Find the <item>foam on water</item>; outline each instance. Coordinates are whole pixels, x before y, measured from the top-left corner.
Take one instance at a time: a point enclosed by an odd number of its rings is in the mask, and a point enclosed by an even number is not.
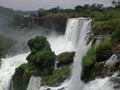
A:
[[[10,86],[11,79],[15,71],[15,68],[19,67],[21,64],[26,63],[27,63],[26,58],[26,56],[29,54],[19,54],[21,55],[17,55],[13,57],[2,59],[0,71],[0,90],[9,90],[9,86]]]

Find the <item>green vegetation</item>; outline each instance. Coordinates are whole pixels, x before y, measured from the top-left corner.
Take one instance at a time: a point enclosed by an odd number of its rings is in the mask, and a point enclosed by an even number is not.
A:
[[[61,53],[61,54],[57,56],[58,62],[59,60],[58,67],[59,67],[67,65],[69,65],[73,62],[74,52],[63,52],[65,53]]]
[[[55,56],[54,52],[51,51],[50,46],[46,38],[42,36],[40,37],[39,36],[35,37],[35,38],[28,41],[28,44],[31,50],[31,54],[29,54],[28,58],[27,56],[28,63],[33,63],[38,69],[40,75],[45,75],[52,74],[52,73],[54,69],[54,65],[56,58],[55,60]]]
[[[94,46],[89,49],[86,54],[83,58],[82,64],[82,68],[81,79],[85,82],[87,82],[97,77],[97,71],[99,71],[104,66],[104,62],[113,54],[112,49],[116,44],[120,45],[120,5],[114,5],[114,7],[105,7],[104,8],[102,4],[95,4],[89,5],[87,4],[83,6],[78,5],[73,9],[63,9],[59,7],[56,7],[48,10],[42,9],[40,9],[36,12],[39,14],[32,13],[34,14],[29,16],[31,17],[24,17],[25,12],[19,12],[15,15],[13,23],[14,26],[19,26],[24,28],[20,30],[26,31],[26,27],[34,27],[34,25],[42,26],[42,27],[51,29],[52,28],[59,30],[59,32],[61,32],[65,31],[66,21],[67,23],[68,18],[81,17],[91,17],[92,19],[92,28],[93,36],[91,36],[88,40],[88,44],[94,36],[95,35],[112,35],[111,39],[102,39],[98,46]],[[66,78],[67,77],[66,75],[70,74],[70,70],[69,65],[73,62],[73,58],[74,54],[66,52],[56,56],[55,55],[50,48],[50,46],[46,39],[46,38],[38,36],[34,39],[29,40],[28,44],[30,48],[31,52],[27,58],[28,62],[27,64],[24,64],[17,68],[14,76],[13,77],[13,81],[15,90],[26,90],[27,85],[31,75],[40,76],[42,77],[42,83],[43,85],[47,84],[52,85],[56,83],[60,83],[62,78],[64,82],[64,74]],[[7,53],[9,48],[10,48],[8,43],[6,43],[2,42],[5,40],[0,41],[0,58],[5,56]],[[54,70],[54,65],[56,60],[60,61],[59,62],[58,65],[58,69]],[[113,65],[111,66],[110,67],[109,72],[110,72],[114,71],[115,66]],[[34,23],[32,23],[32,18],[34,18]],[[4,17],[4,14],[0,16]],[[9,16],[9,13],[6,14]],[[14,15],[10,16],[13,17]],[[1,11],[4,12],[4,10]],[[6,20],[7,22],[7,17]]]
[[[65,66],[60,68],[59,68],[55,70],[54,70],[52,75],[44,76],[42,76],[42,79],[41,84],[44,85],[50,85],[54,86],[62,84],[60,83],[62,82],[70,76],[70,71],[71,71],[69,66]]]
[[[108,38],[104,38],[104,39],[100,41],[99,45],[97,46],[96,47],[95,51],[93,49],[94,55],[91,55],[88,57],[83,57],[82,67],[83,67],[81,75],[81,79],[85,82],[87,82],[93,79],[95,79],[95,77],[105,77],[107,73],[108,74],[113,73],[117,70],[118,70],[118,66],[120,65],[119,63],[115,63],[107,66],[106,68],[104,67],[106,59],[107,60],[113,53],[117,54],[115,53],[119,54],[120,35],[120,11],[119,13],[120,9],[120,3],[116,2],[115,1],[115,0],[112,1],[113,7],[102,8],[101,10],[96,11],[96,8],[94,8],[95,10],[90,12],[92,13],[90,15],[93,19],[92,23],[93,27],[92,25],[92,30],[94,35],[111,35],[111,38],[107,39]],[[97,58],[95,59],[94,57],[92,61],[96,60],[94,61],[96,62],[92,64],[91,59],[88,63],[89,58],[91,58],[91,56],[93,56]],[[87,56],[88,52],[90,52],[89,49],[86,55]],[[117,48],[116,50],[115,52],[115,48]]]
[[[85,56],[83,57],[82,66],[84,67],[89,66],[95,63],[96,59],[96,57],[95,48],[93,47],[91,47],[87,52]]]
[[[94,34],[94,35],[98,35],[102,29],[102,27],[104,24],[104,22],[95,22],[93,28],[92,26],[92,30]]]
[[[97,62],[105,61],[106,60],[113,54],[112,51],[112,43],[110,39],[104,39],[102,40],[101,40],[100,44],[97,46],[96,51],[96,56]]]
[[[82,62],[82,66],[81,79],[85,82],[87,82],[91,80],[95,79],[95,77],[100,76],[102,77],[106,75],[104,74],[107,74],[108,71],[110,72],[109,73],[113,71],[114,70],[116,69],[112,66],[109,66],[111,67],[106,70],[108,70],[107,72],[104,72],[104,63],[105,65],[104,61],[108,60],[113,53],[112,52],[112,47],[113,45],[111,39],[109,39],[105,38],[107,39],[102,39],[98,45],[96,46],[91,47],[87,52],[85,56],[83,56]]]
[[[29,64],[24,64],[22,65],[18,68],[17,68],[15,73],[13,77],[13,86],[15,90],[26,90],[28,85],[29,80],[31,77],[31,76],[36,74],[37,70],[35,66],[34,67],[31,63]]]
[[[14,19],[14,23],[18,25],[15,26],[27,27],[25,26],[31,27],[35,25],[37,25],[46,28],[53,29],[60,33],[60,32],[64,33],[65,31],[65,29],[68,18],[81,17],[91,17],[93,21],[92,24],[92,30],[94,35],[103,34],[105,34],[105,30],[109,31],[108,35],[109,34],[115,33],[113,32],[117,30],[117,29],[120,24],[120,5],[118,4],[113,5],[113,7],[105,7],[101,4],[96,4],[88,5],[90,4],[86,4],[83,6],[79,6],[81,5],[76,6],[72,9],[64,9],[59,7],[55,7],[47,10],[41,8],[35,12],[37,12],[37,14],[35,13],[30,14],[30,16],[28,17],[24,17],[24,16],[26,12],[24,12],[16,14],[15,18]],[[33,24],[32,22],[32,18],[34,18],[34,25],[31,24]],[[31,25],[29,25],[30,23]],[[102,32],[104,33],[101,33]]]
[[[42,36],[39,36],[35,37],[35,38],[28,41],[28,44],[31,50],[31,52],[28,56],[27,58],[28,62],[27,64],[24,64],[17,68],[15,73],[13,77],[13,86],[15,90],[26,90],[29,80],[32,75],[39,76],[43,76],[52,75],[52,73],[54,69],[55,58],[55,54],[51,51],[50,46],[46,38]]]
[[[93,47],[91,47],[87,52],[85,56],[83,56],[82,62],[82,66],[81,79],[82,80],[85,82],[87,82],[93,79],[94,77],[93,73],[94,69],[94,65],[96,62],[96,57],[95,48]]]
[[[42,79],[42,84],[45,85],[45,84],[50,85],[55,85],[56,83],[60,83],[59,84],[65,80],[66,79],[67,79],[70,74],[70,69],[69,65],[72,63],[73,59],[74,53],[70,53],[66,52],[61,54],[56,57],[57,56],[52,51],[48,42],[46,38],[42,36],[39,36],[35,37],[35,38],[28,41],[28,44],[30,48],[31,52],[28,56],[27,58],[28,62],[27,64],[23,64],[19,67],[17,68],[13,77],[13,88],[16,90],[26,90],[29,80],[32,75],[35,76],[40,76]],[[54,67],[56,58],[60,61],[60,65],[58,69],[55,70]]]

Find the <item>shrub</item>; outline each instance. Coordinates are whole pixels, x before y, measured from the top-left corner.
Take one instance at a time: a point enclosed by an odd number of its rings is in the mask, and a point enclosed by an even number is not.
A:
[[[63,52],[65,53],[61,53],[61,54],[57,56],[58,62],[59,60],[58,66],[60,67],[61,66],[70,65],[73,61],[74,56],[74,52]]]
[[[51,50],[50,47],[50,46],[46,38],[42,36],[39,36],[35,37],[35,38],[28,41],[28,46],[30,47],[31,51],[31,53],[36,53],[38,51],[42,51],[40,50],[46,49]]]
[[[98,35],[102,29],[102,27],[104,24],[104,22],[94,22],[94,26],[92,28],[92,32],[95,34],[93,35]]]
[[[87,52],[85,56],[83,56],[82,61],[82,66],[85,67],[91,65],[96,61],[96,57],[95,48],[93,47],[91,47]]]
[[[91,47],[87,52],[85,56],[83,56],[82,61],[82,66],[81,79],[82,80],[85,82],[87,82],[93,79],[94,77],[94,72],[93,74],[94,69],[94,65],[96,61],[96,57],[95,48],[93,47]]]
[[[105,39],[101,40],[100,44],[97,46],[96,51],[96,60],[99,62],[106,60],[112,55],[112,49],[111,51],[112,45],[111,40],[109,39]]]
[[[33,75],[35,75],[37,70],[36,67],[35,67],[31,64],[22,64],[20,67],[16,68],[15,75],[14,73],[13,80],[13,84],[14,90],[26,90],[27,88],[27,86],[29,82],[30,77]]]
[[[70,74],[70,67],[68,66],[64,66],[66,67],[59,68],[55,70],[54,70],[52,75],[44,76],[42,76],[42,79],[41,84],[44,85],[53,85],[51,86],[55,85],[54,86],[58,84],[60,85],[61,81],[62,83],[67,77],[68,79],[68,77]]]

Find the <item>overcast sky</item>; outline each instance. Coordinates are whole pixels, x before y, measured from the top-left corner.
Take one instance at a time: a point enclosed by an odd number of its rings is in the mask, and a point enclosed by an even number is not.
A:
[[[89,4],[94,3],[101,3],[105,5],[105,6],[109,6],[111,5],[111,1],[113,0],[0,0],[0,6],[2,6],[12,8],[16,10],[38,10],[40,8],[48,9],[51,8],[58,6],[60,6],[62,8],[72,8],[76,6],[77,5]]]

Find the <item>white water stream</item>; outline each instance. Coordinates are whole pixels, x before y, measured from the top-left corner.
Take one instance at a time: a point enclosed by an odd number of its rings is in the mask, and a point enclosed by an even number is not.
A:
[[[50,87],[46,86],[40,87],[40,78],[38,77],[31,77],[31,78],[29,82],[27,90],[47,90],[49,87],[50,89],[51,90],[112,90],[114,89],[110,87],[111,85],[110,81],[109,83],[109,78],[99,79],[95,79],[97,80],[92,81],[88,84],[86,85],[80,80],[81,64],[82,58],[83,56],[89,48],[90,47],[90,43],[89,45],[86,45],[87,39],[89,35],[88,33],[90,32],[91,26],[91,20],[89,20],[85,18],[71,18],[73,19],[69,19],[68,22],[66,30],[65,36],[60,36],[56,35],[48,36],[48,38],[47,38],[50,43],[52,49],[57,55],[62,52],[69,51],[73,51],[77,52],[75,54],[73,66],[70,80],[66,80],[61,86],[57,87]],[[9,89],[11,78],[15,71],[15,67],[16,68],[23,63],[27,63],[27,61],[25,59],[28,54],[22,54],[14,57],[3,59],[2,58],[2,63],[0,71],[0,90],[9,90]]]
[[[26,56],[29,54],[19,54],[21,55],[17,55],[13,57],[2,59],[1,64],[2,62],[0,70],[0,90],[9,90],[9,86],[10,86],[11,79],[15,71],[15,68],[20,67],[18,66],[24,63],[27,63],[26,58]]]

